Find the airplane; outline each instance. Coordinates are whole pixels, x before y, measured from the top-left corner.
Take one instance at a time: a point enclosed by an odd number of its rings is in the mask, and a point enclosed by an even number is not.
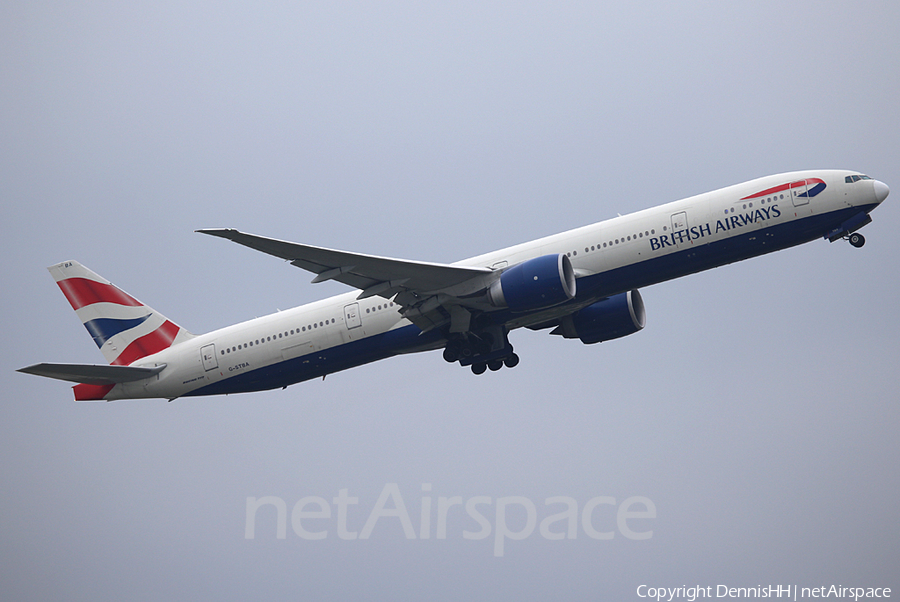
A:
[[[823,238],[832,242],[845,238],[856,248],[866,243],[858,230],[872,221],[869,214],[887,198],[890,187],[857,171],[813,170],[767,176],[449,264],[403,260],[315,247],[226,229],[197,230],[289,261],[292,265],[315,274],[312,283],[336,280],[357,290],[196,336],[77,262],[69,260],[47,268],[110,365],[39,363],[18,371],[73,382],[76,402],[217,395],[277,389],[401,354],[443,349],[443,360],[469,367],[475,375],[520,363],[507,335],[522,327],[592,344],[634,334],[645,327],[646,312],[639,288]]]

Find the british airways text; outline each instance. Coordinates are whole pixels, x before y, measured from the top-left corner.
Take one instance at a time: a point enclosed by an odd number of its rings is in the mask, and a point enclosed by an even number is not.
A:
[[[780,217],[781,213],[777,205],[766,206],[747,213],[731,215],[715,222],[715,229],[713,233],[713,224],[709,222],[701,226],[695,226],[672,232],[671,234],[665,234],[649,239],[651,250],[658,250],[668,246],[675,246],[682,243],[699,239],[723,231],[727,231],[760,222]]]

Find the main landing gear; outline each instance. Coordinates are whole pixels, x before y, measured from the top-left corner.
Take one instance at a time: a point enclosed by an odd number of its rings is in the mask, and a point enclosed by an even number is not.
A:
[[[858,233],[851,233],[847,238],[852,247],[861,248],[865,244],[865,240],[864,236]]]
[[[474,361],[471,365],[472,373],[478,375],[483,374],[486,370],[497,371],[504,367],[512,368],[519,364],[519,357],[514,353],[512,353],[503,359],[494,359],[486,362],[479,360]]]
[[[506,333],[503,329],[495,328],[496,332],[487,331],[478,333],[469,333],[451,338],[443,352],[443,358],[450,363],[459,362],[461,366],[470,366],[473,373],[477,375],[482,374],[488,370],[497,371],[504,367],[512,368],[519,364],[519,357],[513,352],[513,348],[510,344]]]

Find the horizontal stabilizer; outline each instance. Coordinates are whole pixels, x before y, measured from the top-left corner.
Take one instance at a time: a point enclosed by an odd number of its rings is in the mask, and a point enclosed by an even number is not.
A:
[[[97,385],[110,385],[135,381],[148,378],[160,372],[165,368],[167,364],[161,364],[151,367],[140,367],[109,365],[64,364],[40,363],[17,370],[19,372],[84,384]]]

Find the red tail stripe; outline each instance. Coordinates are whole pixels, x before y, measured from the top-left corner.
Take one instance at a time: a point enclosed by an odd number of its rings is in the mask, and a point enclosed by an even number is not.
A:
[[[72,307],[76,310],[89,305],[100,302],[106,302],[129,306],[142,306],[140,302],[111,284],[107,284],[84,278],[68,278],[57,283]]]
[[[103,400],[106,395],[113,389],[115,385],[101,385],[79,384],[73,387],[76,402],[77,401],[90,401]]]
[[[154,331],[144,336],[137,339],[127,346],[123,352],[111,363],[114,365],[128,365],[139,359],[156,353],[170,347],[180,328],[172,322],[167,320],[166,322]]]

